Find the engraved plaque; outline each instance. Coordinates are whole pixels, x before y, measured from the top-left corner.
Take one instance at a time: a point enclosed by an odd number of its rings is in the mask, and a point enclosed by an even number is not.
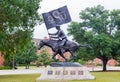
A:
[[[78,71],[78,75],[83,75],[83,71]]]
[[[63,75],[68,75],[68,71],[63,71]]]
[[[52,75],[53,73],[52,69],[51,71],[50,69],[48,72],[48,75]]]
[[[72,75],[75,75],[77,73],[74,71],[70,71],[71,76]]]
[[[55,71],[55,75],[60,75],[60,71]]]

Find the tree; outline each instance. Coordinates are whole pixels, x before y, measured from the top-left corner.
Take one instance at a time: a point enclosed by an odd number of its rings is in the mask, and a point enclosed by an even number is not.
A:
[[[42,66],[45,65],[43,66],[49,65],[51,61],[54,61],[50,58],[50,54],[47,53],[46,49],[42,49],[40,53],[39,55],[38,53],[38,57],[37,64],[39,67],[40,65]]]
[[[114,55],[118,55],[117,56],[116,60],[119,62],[120,62],[120,48],[119,50],[120,46],[120,30],[119,30],[115,33],[114,38],[112,48],[113,52],[112,50],[113,57]]]
[[[27,45],[24,51],[20,52],[19,52],[14,56],[15,62],[15,63],[22,64],[26,64],[26,69],[29,69],[29,64],[34,61],[36,61],[38,56],[37,57],[36,50],[37,50],[36,47],[32,41],[31,43],[28,44],[30,45]]]
[[[71,28],[68,28],[68,35],[73,35],[73,39],[80,43],[86,43],[92,46],[92,49],[85,49],[81,51],[78,52],[78,54],[80,53],[83,55],[77,55],[77,59],[82,58],[86,60],[88,59],[92,59],[96,57],[100,58],[103,62],[103,71],[106,71],[106,65],[109,59],[112,58],[117,58],[118,55],[119,57],[120,43],[120,38],[118,37],[119,35],[120,23],[117,22],[120,22],[120,10],[116,10],[108,11],[110,10],[105,10],[103,6],[99,5],[91,8],[87,8],[84,10],[80,12],[80,17],[81,21],[79,23],[77,22],[73,22],[68,26]],[[87,56],[89,57],[86,57]]]
[[[32,33],[34,29],[34,26],[39,23],[41,23],[41,19],[40,16],[37,11],[40,7],[39,8],[39,4],[41,0],[1,0],[0,3],[0,52],[3,54],[6,61],[8,60],[8,63],[12,59],[14,54],[18,51],[22,51],[24,50],[26,45],[31,41],[32,37]]]

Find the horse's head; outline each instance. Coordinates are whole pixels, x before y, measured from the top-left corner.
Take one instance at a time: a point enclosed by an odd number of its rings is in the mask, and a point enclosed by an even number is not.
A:
[[[52,48],[54,51],[53,47],[54,49],[54,47],[56,43],[57,42],[52,40],[46,39],[40,41],[38,49],[40,50],[44,45],[49,47]]]

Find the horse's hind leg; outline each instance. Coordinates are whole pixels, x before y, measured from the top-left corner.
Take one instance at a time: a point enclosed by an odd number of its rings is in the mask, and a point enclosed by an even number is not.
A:
[[[69,60],[69,61],[73,61],[75,58],[76,57],[74,52],[70,51],[71,56]]]
[[[65,59],[65,62],[69,61],[65,58],[65,56],[64,55],[59,55]]]

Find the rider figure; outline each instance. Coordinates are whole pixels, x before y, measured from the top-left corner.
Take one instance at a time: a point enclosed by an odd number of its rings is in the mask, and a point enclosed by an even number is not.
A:
[[[58,39],[58,43],[60,48],[62,48],[65,44],[65,43],[67,40],[67,38],[65,34],[60,28],[60,26],[56,26],[57,32],[53,34],[50,33],[48,34],[52,36],[49,38],[53,39],[51,38],[56,39]]]

